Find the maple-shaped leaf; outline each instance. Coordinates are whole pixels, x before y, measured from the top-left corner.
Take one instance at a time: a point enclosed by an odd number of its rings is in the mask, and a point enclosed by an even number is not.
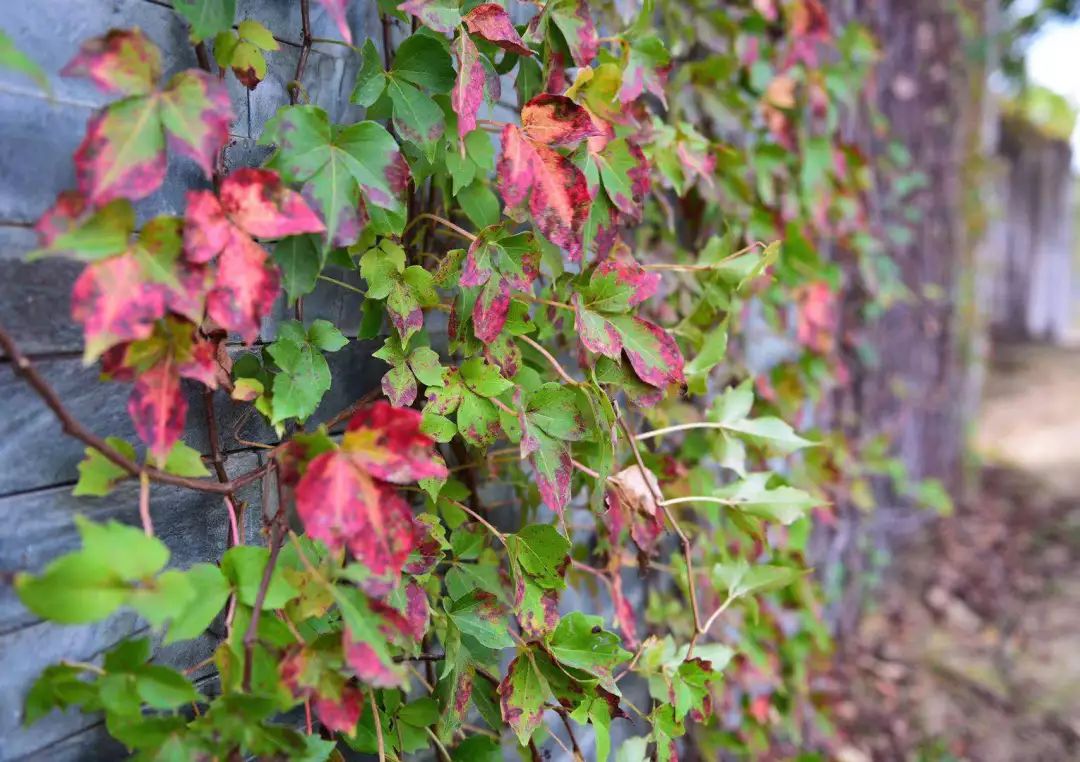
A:
[[[139,28],[123,30],[114,29],[102,36],[85,41],[76,55],[60,72],[64,76],[89,78],[101,91],[126,95],[142,95],[152,91],[161,75],[161,58],[159,49],[147,39]]]
[[[477,35],[503,49],[516,54],[526,56],[534,56],[533,51],[526,47],[520,36],[515,29],[509,15],[505,9],[497,3],[483,3],[476,6],[464,16],[463,20],[469,32]]]
[[[117,199],[96,210],[88,205],[85,196],[77,191],[62,191],[52,206],[39,218],[34,228],[38,235],[40,248],[28,254],[28,260],[43,256],[66,256],[91,262],[128,250],[130,238],[135,226],[135,214],[131,203],[125,199]]]
[[[318,0],[336,25],[344,40],[351,45],[352,42],[352,35],[347,21],[346,12],[349,0]]]
[[[401,246],[388,239],[383,239],[378,246],[368,250],[360,259],[360,272],[368,284],[367,299],[385,299],[386,310],[391,322],[398,333],[402,344],[406,344],[423,326],[423,308],[436,306],[439,302],[432,274],[419,265],[405,266],[405,252]]]
[[[217,257],[216,277],[207,299],[207,309],[211,318],[225,329],[238,332],[248,344],[258,335],[260,319],[270,308],[280,289],[279,271],[266,252],[251,236],[276,238],[303,233],[321,232],[325,227],[299,195],[285,187],[276,172],[264,169],[241,168],[223,180],[218,197],[209,191],[189,191],[184,228],[185,255],[191,262],[202,263]]]
[[[529,101],[522,107],[521,114],[522,129],[531,140],[548,145],[573,145],[587,138],[602,135],[602,129],[595,124],[592,116],[582,107],[566,96],[547,93],[542,93]]]
[[[502,132],[502,152],[497,167],[499,191],[508,207],[519,207],[528,202],[528,208],[539,230],[553,243],[566,250],[571,262],[580,260],[583,248],[583,232],[589,209],[590,197],[585,177],[579,168],[569,159],[548,146],[529,139],[523,131],[514,125],[507,125]]]
[[[65,70],[71,76],[86,76],[107,89],[115,89],[129,96],[97,112],[89,121],[85,138],[74,153],[78,186],[92,204],[100,205],[120,196],[136,200],[157,190],[164,178],[167,166],[166,141],[178,152],[194,159],[208,177],[212,174],[215,157],[226,141],[233,114],[224,84],[204,71],[191,70],[178,73],[160,90],[154,86],[159,69],[157,49],[137,31],[114,32],[89,42]]]
[[[399,10],[406,12],[416,17],[426,26],[434,31],[446,34],[452,33],[461,22],[461,18],[458,0],[410,0],[398,6]]]
[[[637,377],[649,385],[662,389],[672,383],[684,383],[683,358],[675,339],[660,327],[644,319],[628,313],[629,308],[654,294],[659,283],[657,274],[645,271],[630,260],[609,259],[596,268],[583,292],[574,294],[572,299],[575,309],[575,326],[582,344],[588,349],[618,361],[624,351]]]
[[[394,407],[407,407],[415,401],[418,391],[417,380],[429,387],[438,387],[443,385],[443,369],[438,354],[429,347],[419,346],[412,349],[407,356],[395,337],[388,337],[385,345],[372,355],[392,365],[391,370],[384,375],[381,382],[382,389]]]
[[[532,283],[538,278],[540,253],[531,234],[525,233],[507,236],[501,227],[492,227],[481,230],[469,248],[459,281],[462,287],[483,287],[474,304],[472,316],[475,336],[487,345],[493,343],[502,333],[508,315],[511,297],[514,292],[530,292]]]
[[[187,410],[187,401],[181,390],[179,374],[174,363],[166,360],[139,374],[128,402],[128,411],[139,437],[146,443],[149,451],[156,460],[163,462],[183,432]]]
[[[541,386],[530,395],[519,416],[522,431],[521,446],[522,459],[528,458],[534,469],[540,495],[546,505],[561,514],[570,500],[570,483],[573,472],[570,442],[584,439],[589,436],[586,416],[577,393],[556,383],[549,383]]]
[[[398,484],[408,483],[427,478],[440,478],[448,475],[445,465],[433,457],[433,441],[419,430],[421,414],[413,409],[396,408],[382,400],[356,412],[349,422],[342,440],[342,447],[359,465],[376,478]]]
[[[403,194],[409,180],[409,168],[395,140],[381,125],[370,121],[344,126],[331,124],[325,111],[315,106],[294,106],[283,109],[268,123],[260,142],[276,144],[277,150],[270,163],[290,181],[303,183],[302,193],[317,209],[326,223],[326,235],[331,246],[349,245],[356,241],[368,218],[367,206],[377,206],[397,216],[404,216]]]
[[[531,651],[523,651],[510,664],[506,675],[498,687],[502,717],[514,732],[522,746],[526,746],[543,721],[544,705],[551,691],[543,675],[539,672]]]
[[[476,128],[476,116],[483,102],[483,94],[486,78],[485,69],[480,59],[480,53],[468,34],[459,34],[453,43],[453,52],[458,64],[457,78],[451,94],[451,104],[458,117],[458,136],[463,138]]]
[[[599,42],[595,24],[585,0],[554,0],[550,12],[551,18],[565,39],[575,64],[580,67],[585,67],[597,56]]]
[[[88,364],[109,348],[121,343],[149,337],[153,331],[154,323],[165,314],[166,306],[165,288],[147,278],[142,265],[134,253],[125,253],[87,265],[73,285],[71,302],[72,319],[84,326],[84,362]]]

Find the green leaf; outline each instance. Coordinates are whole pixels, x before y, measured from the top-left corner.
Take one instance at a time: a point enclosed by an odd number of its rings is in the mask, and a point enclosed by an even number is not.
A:
[[[311,343],[316,347],[327,352],[335,352],[347,345],[348,340],[342,332],[330,321],[323,319],[316,319],[308,329],[307,336]]]
[[[271,32],[262,24],[252,19],[246,19],[238,24],[237,29],[240,38],[253,44],[262,50],[267,51],[279,50],[279,44],[274,38]]]
[[[83,547],[80,553],[92,564],[99,564],[123,581],[138,581],[149,578],[164,568],[169,558],[169,550],[159,539],[149,536],[141,529],[111,521],[104,524],[97,524],[77,515],[74,519],[82,539]]]
[[[230,549],[222,556],[221,571],[234,585],[239,602],[248,606],[254,606],[264,570],[269,558],[269,550],[264,547],[241,545]],[[278,609],[297,596],[298,592],[285,577],[280,566],[276,566],[272,573],[263,604],[263,609]]]
[[[456,77],[449,51],[444,43],[427,34],[414,34],[403,41],[397,48],[390,74],[419,86],[428,88],[439,93],[446,93],[452,89]]]
[[[433,157],[436,142],[445,132],[445,121],[443,111],[431,98],[409,82],[391,77],[388,83],[388,90],[393,107],[393,124],[401,138],[424,148],[425,152],[429,159]]]
[[[136,674],[136,687],[140,698],[150,707],[156,709],[167,710],[189,705],[201,698],[194,687],[181,673],[162,665],[145,665]]]
[[[768,473],[751,473],[744,479],[717,491],[717,497],[731,501],[731,505],[737,509],[754,516],[788,525],[803,517],[813,508],[825,504],[824,501],[802,490],[788,486],[771,488],[766,485],[772,475]]]
[[[37,616],[63,624],[82,624],[105,619],[128,600],[130,588],[105,566],[82,553],[74,553],[60,557],[48,565],[42,574],[34,576],[20,572],[15,579],[15,589],[22,603]]]
[[[17,48],[9,35],[0,29],[0,68],[11,70],[24,74],[34,80],[42,90],[51,95],[52,91],[48,78],[43,69],[38,64]]]
[[[405,266],[405,253],[403,248],[399,245],[384,239],[379,246],[367,250],[360,259],[360,271],[368,286],[367,296],[372,299],[384,299],[388,297],[394,286],[400,280],[397,276],[404,272]]]
[[[24,705],[23,720],[25,726],[29,726],[56,708],[63,710],[71,706],[82,706],[93,705],[98,699],[98,685],[80,679],[84,674],[84,670],[79,667],[59,664],[48,666],[37,679],[27,693]]]
[[[375,103],[384,91],[386,83],[386,76],[382,64],[380,54],[372,39],[368,37],[361,51],[362,61],[351,97],[352,102],[361,106],[368,107]]]
[[[470,391],[483,397],[495,397],[513,388],[513,383],[501,376],[497,367],[488,363],[482,357],[474,356],[465,361],[460,367],[461,378]]]
[[[487,447],[496,441],[501,430],[500,428],[498,411],[491,402],[467,389],[462,394],[460,405],[457,411],[457,428],[466,442],[475,447]]]
[[[267,351],[282,371],[274,376],[272,388],[273,393],[271,422],[275,424],[294,417],[301,421],[305,420],[314,413],[331,383],[331,374],[325,358],[304,336],[302,343],[298,343],[283,333],[276,341],[267,347]]]
[[[183,572],[194,595],[185,607],[173,618],[164,642],[167,645],[177,641],[194,639],[203,633],[225,605],[231,590],[228,581],[217,566],[206,563],[200,563]]]
[[[187,21],[191,28],[190,34],[192,42],[200,42],[215,36],[231,28],[235,15],[236,0],[175,0],[174,9]]]
[[[498,198],[486,183],[478,178],[468,186],[460,191],[456,196],[462,210],[473,224],[482,228],[499,223],[500,217],[500,206]]]
[[[135,226],[135,213],[131,202],[126,199],[116,199],[97,210],[84,222],[69,229],[59,231],[47,246],[29,253],[26,258],[31,261],[44,256],[60,255],[74,258],[81,261],[96,261],[123,252],[129,248],[131,235]]]
[[[273,249],[273,258],[280,268],[282,276],[282,285],[288,297],[288,305],[294,304],[297,298],[312,292],[317,284],[317,279],[325,262],[325,251],[321,245],[318,236],[313,235],[289,236],[278,242]]]
[[[109,460],[96,449],[88,447],[85,451],[85,458],[78,464],[79,478],[72,493],[75,496],[93,496],[100,497],[109,494],[119,481],[130,476],[128,472]],[[136,459],[134,447],[126,441],[117,437],[107,437],[106,442],[119,452],[132,460]]]
[[[583,670],[600,678],[609,690],[617,690],[611,672],[617,665],[630,659],[632,655],[620,647],[620,637],[602,629],[603,619],[599,616],[589,616],[577,610],[562,617],[548,641],[550,651],[562,665]]]
[[[178,440],[166,457],[163,467],[166,472],[186,477],[198,477],[209,476],[210,473],[204,464],[200,452],[185,444],[182,440]]]
[[[569,565],[570,541],[559,532],[554,526],[545,524],[532,524],[523,528],[516,533],[507,536],[507,550],[511,557],[523,571],[531,576],[543,587],[549,589],[562,589],[565,585],[564,578],[565,572]]]
[[[161,627],[168,619],[177,617],[191,603],[196,593],[185,573],[175,570],[163,572],[151,585],[142,587],[132,592],[129,602],[132,607],[154,627]]]
[[[408,364],[418,380],[429,387],[440,387],[444,385],[443,376],[444,368],[441,364],[439,355],[429,347],[418,347],[409,355]]]
[[[513,730],[521,746],[526,746],[534,733],[542,724],[544,705],[550,693],[547,683],[537,669],[529,650],[520,653],[511,663],[506,676],[499,687],[503,719]]]
[[[514,642],[507,628],[506,610],[493,594],[482,591],[474,590],[465,596],[453,602],[447,610],[447,614],[464,634],[469,635],[488,648],[501,649],[512,647]]]
[[[741,558],[732,562],[714,564],[712,571],[712,580],[718,591],[733,600],[754,594],[766,592],[786,587],[807,573],[803,570],[789,567],[759,564],[751,566],[746,560]]]
[[[578,441],[587,437],[586,412],[582,407],[583,399],[573,390],[553,381],[540,386],[529,398],[526,408],[526,415],[530,421],[542,429],[553,438],[571,441]]]

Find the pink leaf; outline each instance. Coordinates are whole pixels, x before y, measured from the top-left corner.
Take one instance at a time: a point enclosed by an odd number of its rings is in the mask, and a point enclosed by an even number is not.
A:
[[[522,129],[531,140],[548,145],[572,145],[584,139],[602,135],[602,130],[596,126],[589,112],[566,96],[542,92],[522,107],[521,115]]]
[[[85,360],[88,364],[106,350],[117,344],[149,337],[153,330],[154,322],[165,315],[165,297],[163,287],[148,281],[137,258],[131,252],[89,264],[74,283],[72,294],[72,319],[83,325],[85,340]]]
[[[91,39],[84,42],[79,52],[61,71],[63,76],[89,78],[101,91],[128,95],[148,94],[154,89],[161,72],[160,52],[156,46],[146,38],[138,27],[127,30],[112,29],[104,36]]]
[[[485,82],[485,70],[480,60],[480,55],[475,45],[467,34],[459,34],[453,44],[453,51],[458,63],[458,74],[451,96],[451,104],[458,117],[458,135],[462,138],[476,128],[476,116],[483,102],[483,94]]]
[[[346,10],[349,0],[319,0],[337,26],[345,42],[352,44],[352,37],[346,16]]]
[[[434,441],[419,430],[421,415],[419,411],[407,408],[396,408],[381,400],[357,412],[350,421],[342,441],[342,447],[358,465],[378,479],[395,483],[407,483],[426,478],[442,478],[448,475],[445,465],[433,457]]]

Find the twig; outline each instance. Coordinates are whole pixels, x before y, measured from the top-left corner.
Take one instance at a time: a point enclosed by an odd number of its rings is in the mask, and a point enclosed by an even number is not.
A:
[[[562,720],[568,734],[572,747],[575,760],[584,760],[584,756],[578,743],[576,736],[569,720],[568,713],[564,708],[560,711],[556,709],[556,712]]]
[[[680,504],[696,502],[700,502],[713,503],[728,506],[736,506],[744,504],[741,501],[709,496],[687,496],[664,500],[660,505],[664,507]]]
[[[708,618],[702,627],[702,635],[709,631],[716,620],[721,615],[722,615],[735,599],[736,597],[728,596],[724,601]],[[690,656],[689,650],[687,658]]]
[[[325,425],[328,430],[348,419],[361,408],[375,400],[382,394],[381,389],[377,388],[369,391],[363,395],[353,403],[338,413],[326,422]]]
[[[367,691],[372,712],[376,734],[378,756],[379,762],[386,762],[386,756],[385,745],[381,723],[381,718],[375,698],[373,690],[369,687]]]
[[[691,543],[685,533],[667,505],[661,493],[646,476],[648,470],[645,466],[635,437],[620,414],[616,420],[630,446],[645,483],[654,499],[664,512],[665,517],[672,527],[680,541],[687,569],[688,592],[690,599],[695,631],[688,653],[688,658],[692,651],[697,638],[701,633],[701,620],[697,601],[696,586],[693,568]]]
[[[289,87],[290,104],[295,105],[297,101],[297,93],[302,87],[302,81],[313,40],[311,32],[309,5],[309,0],[300,0],[302,28],[302,42],[294,76],[295,87]]]
[[[139,511],[142,524],[145,534],[150,537],[154,537],[154,532],[150,512],[150,480],[147,474],[143,472],[140,477]]]
[[[284,539],[284,528],[282,524],[284,513],[280,505],[275,517],[270,533],[270,554],[261,579],[254,603],[251,619],[244,635],[243,642],[244,649],[243,690],[249,693],[252,673],[253,648],[258,636],[258,627],[261,612]]]
[[[568,384],[575,386],[584,385],[570,376],[552,354],[530,337],[526,335],[518,337],[523,340],[544,357],[549,363],[560,377]]]
[[[213,403],[213,391],[208,388],[204,390],[203,398],[206,418],[206,423],[211,452],[211,460],[219,482],[225,483],[229,481],[225,467],[219,440],[219,429]],[[230,523],[231,538],[229,542],[231,547],[242,543],[238,519],[238,510],[234,493],[225,494],[224,499]]]
[[[321,274],[318,274],[318,280],[328,282],[355,293],[366,296],[366,292],[362,289],[356,286],[335,278]]]
[[[228,494],[260,477],[269,465],[262,466],[225,483],[211,480],[178,476],[150,466],[145,467],[128,458],[111,446],[102,438],[90,431],[69,412],[55,391],[48,383],[30,360],[22,352],[8,333],[0,326],[0,346],[11,360],[15,373],[24,379],[45,403],[58,419],[64,433],[80,441],[99,452],[107,459],[133,476],[138,477],[144,472],[151,481],[217,494]]]
[[[714,263],[693,265],[672,263],[661,263],[645,264],[641,267],[646,270],[661,271],[692,272],[716,270],[722,265],[757,248],[767,248],[767,245],[760,241],[756,241],[748,246],[733,253]]]
[[[452,759],[448,751],[431,728],[425,726],[425,730],[436,746],[439,752],[439,755],[444,762],[451,762]]]
[[[567,303],[550,300],[535,296],[524,292],[521,296],[534,303],[541,304],[573,312],[575,310],[573,306]]]
[[[472,509],[465,505],[452,499],[446,498],[447,502],[466,512],[491,532],[496,537],[497,537],[504,546],[507,544],[506,535],[496,528],[478,513]]]
[[[719,422],[703,421],[674,425],[641,433],[636,435],[635,439],[639,441],[651,438],[658,437],[678,432],[699,429],[730,429],[728,425]]]
[[[402,237],[417,223],[424,219],[429,219],[446,227],[464,238],[474,242],[477,240],[477,236],[469,232],[452,222],[444,218],[434,214],[426,212],[422,212],[413,217],[406,226],[402,232]]]

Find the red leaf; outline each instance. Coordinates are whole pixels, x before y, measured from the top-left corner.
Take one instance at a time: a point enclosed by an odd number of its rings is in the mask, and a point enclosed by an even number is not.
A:
[[[59,193],[54,203],[38,220],[34,228],[39,238],[39,245],[44,248],[50,246],[57,237],[76,228],[81,218],[88,208],[85,196],[77,191],[67,190]]]
[[[61,71],[62,76],[89,78],[102,91],[131,95],[144,94],[153,90],[160,75],[161,67],[160,53],[157,47],[146,38],[138,28],[127,30],[111,30],[104,36],[91,39],[84,42],[79,52]]]
[[[252,343],[258,335],[262,316],[269,311],[280,290],[280,279],[278,269],[270,260],[265,250],[246,234],[234,227],[231,232],[230,241],[219,258],[214,286],[207,297],[207,311],[210,317],[222,327],[239,334],[246,343]]]
[[[352,44],[352,37],[346,16],[346,10],[349,0],[319,0],[337,26],[345,42]]]
[[[315,699],[313,707],[320,721],[330,731],[343,733],[348,735],[352,734],[363,713],[364,701],[364,695],[356,685],[346,684],[342,688],[339,698],[331,699],[324,696],[319,696]]]
[[[187,401],[181,391],[180,378],[173,363],[166,359],[139,375],[136,381],[128,403],[128,411],[140,438],[147,444],[150,454],[160,462],[166,457],[183,432],[187,410]]]
[[[242,168],[233,172],[221,183],[220,202],[225,214],[233,223],[252,236],[275,239],[298,234],[323,232],[325,228],[321,220],[309,207],[299,194],[285,187],[276,172],[264,169]]]
[[[662,389],[672,383],[684,383],[683,367],[684,361],[675,339],[665,330],[650,322],[636,316],[631,318],[632,324],[623,323],[621,331],[623,338],[623,348],[635,372],[643,382]]]
[[[522,129],[531,140],[548,145],[570,145],[590,137],[603,135],[603,131],[597,127],[588,111],[566,96],[547,93],[541,93],[524,105],[521,112]]]
[[[492,343],[501,333],[505,324],[509,309],[511,298],[511,293],[508,281],[497,276],[490,280],[481,292],[475,303],[472,316],[475,336],[486,345]]]
[[[161,285],[148,282],[137,258],[130,252],[89,264],[75,282],[72,291],[72,318],[84,327],[85,347],[84,360],[88,363],[116,344],[146,338],[151,335],[155,321],[165,315],[165,294]]]
[[[476,34],[503,49],[519,55],[532,56],[533,52],[524,43],[514,28],[509,15],[503,7],[496,3],[484,3],[473,8],[463,19],[470,33]]]
[[[633,608],[625,596],[622,589],[621,575],[617,571],[612,574],[610,587],[616,622],[623,634],[624,645],[629,649],[636,649],[638,645],[636,630],[636,617]]]
[[[579,261],[582,253],[582,236],[589,209],[590,198],[584,174],[570,160],[549,147],[531,141],[515,125],[507,125],[502,134],[502,151],[497,168],[499,189],[507,206],[519,206],[528,196],[530,212],[540,231],[553,243],[565,249],[571,261]]]
[[[308,535],[324,542],[332,551],[347,545],[351,553],[377,577],[398,577],[416,541],[412,512],[407,503],[388,486],[374,481],[348,452],[336,450],[318,455],[308,465],[296,488],[297,511]]]
[[[442,478],[449,475],[445,465],[433,457],[433,439],[420,432],[421,413],[411,408],[396,408],[384,401],[380,400],[356,413],[349,422],[341,445],[356,464],[378,479],[401,484],[428,478]]]
[[[597,55],[599,44],[596,28],[588,7],[586,0],[568,0],[555,4],[552,14],[552,19],[563,34],[575,63],[580,67],[587,66]]]
[[[451,96],[452,107],[458,117],[458,135],[462,138],[476,128],[476,116],[483,102],[483,94],[485,82],[485,69],[481,62],[479,52],[472,40],[467,34],[459,34],[453,44],[453,51],[458,63],[458,74]]]
[[[224,372],[218,361],[218,354],[219,342],[210,340],[196,335],[189,355],[180,361],[177,370],[180,376],[201,382],[210,389],[216,389],[219,382],[219,375]]]
[[[618,282],[630,286],[633,291],[628,303],[632,306],[642,303],[656,294],[662,278],[658,272],[651,272],[644,269],[626,253],[622,256],[613,256],[601,262],[596,269],[596,274],[602,276],[613,272]],[[625,245],[620,248],[625,251]]]
[[[344,648],[346,661],[361,681],[375,687],[394,687],[400,684],[402,680],[401,675],[381,659],[373,647],[365,642],[353,640],[350,632],[346,629],[344,636]]]
[[[418,642],[422,640],[428,629],[429,613],[429,604],[426,592],[415,582],[410,582],[405,589],[406,600],[405,621],[407,627],[406,632],[412,639]]]

